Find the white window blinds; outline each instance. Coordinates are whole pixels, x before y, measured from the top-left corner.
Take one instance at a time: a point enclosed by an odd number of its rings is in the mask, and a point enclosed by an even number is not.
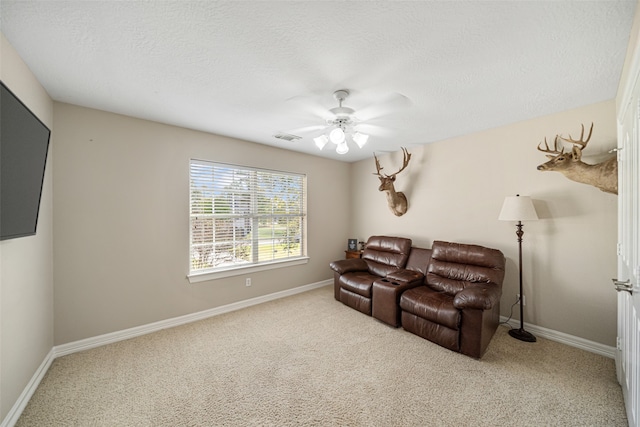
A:
[[[258,169],[196,160],[190,160],[190,273],[218,271],[298,258],[304,256],[304,244],[306,209],[306,175]]]

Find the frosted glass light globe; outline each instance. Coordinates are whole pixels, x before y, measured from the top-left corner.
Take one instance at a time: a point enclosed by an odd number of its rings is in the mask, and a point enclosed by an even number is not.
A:
[[[344,142],[345,140],[345,135],[344,131],[340,128],[336,128],[330,132],[329,137],[330,141],[335,144],[340,144]]]
[[[339,154],[346,154],[349,150],[349,148],[346,142],[343,139],[343,142],[337,145],[336,152]]]

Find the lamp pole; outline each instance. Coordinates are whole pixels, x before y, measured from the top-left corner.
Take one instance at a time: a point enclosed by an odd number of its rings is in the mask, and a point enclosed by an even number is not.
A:
[[[522,229],[523,225],[520,220],[516,225],[517,229],[516,234],[518,238],[519,254],[519,288],[520,294],[519,298],[520,308],[520,329],[510,329],[508,334],[517,339],[528,342],[536,342],[536,337],[524,329],[523,298],[523,287],[522,264],[522,237],[524,233]]]
[[[506,197],[498,219],[504,221],[517,221],[516,226],[517,227],[516,234],[518,238],[519,262],[519,289],[520,295],[519,299],[520,307],[520,329],[512,329],[508,332],[513,338],[528,342],[536,342],[536,337],[530,333],[524,330],[523,289],[522,258],[522,238],[524,233],[522,229],[523,226],[522,221],[538,220],[539,219],[532,201],[529,196],[520,197],[519,195]]]

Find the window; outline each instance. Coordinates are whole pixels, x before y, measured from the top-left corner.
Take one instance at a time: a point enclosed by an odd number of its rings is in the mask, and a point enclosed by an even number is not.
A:
[[[306,179],[305,175],[194,160],[190,161],[190,276],[225,271],[236,270],[257,266],[271,265],[287,261],[305,259]]]

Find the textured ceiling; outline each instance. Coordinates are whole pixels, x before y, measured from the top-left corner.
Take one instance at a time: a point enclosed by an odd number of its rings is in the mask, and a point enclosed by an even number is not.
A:
[[[350,162],[371,157],[374,150],[378,153],[427,143],[615,98],[637,1],[413,1],[409,2],[373,1],[24,1],[0,1],[0,29],[55,100],[252,141]],[[323,125],[328,109],[338,105],[331,93],[345,87],[353,92],[344,104],[355,109],[363,130],[373,135],[362,151],[353,144],[349,153],[340,157],[329,145],[321,152],[314,146],[308,126]],[[279,131],[305,137],[290,143],[273,137]]]

